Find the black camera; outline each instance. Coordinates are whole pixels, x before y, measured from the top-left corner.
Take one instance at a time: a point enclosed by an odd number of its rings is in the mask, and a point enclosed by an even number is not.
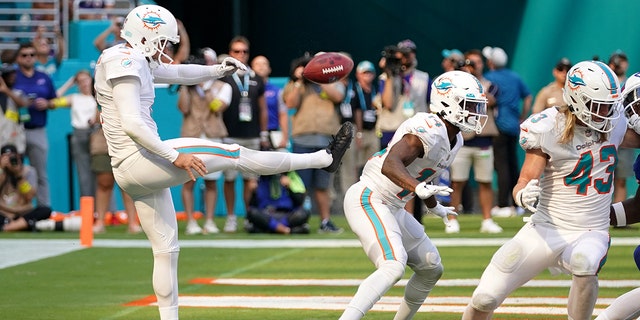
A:
[[[402,61],[402,57],[407,57],[409,50],[405,49],[401,49],[394,45],[391,45],[384,47],[384,48],[381,54],[385,59],[385,64],[384,71],[388,73],[392,76],[400,75],[404,68]],[[400,55],[397,54],[400,53]]]
[[[465,59],[463,60],[453,60],[455,68],[455,70],[463,70],[464,67],[469,66],[472,68],[475,68],[475,62],[469,59]]]
[[[18,156],[14,155],[11,155],[9,158],[10,165],[15,166],[19,164],[19,161]]]

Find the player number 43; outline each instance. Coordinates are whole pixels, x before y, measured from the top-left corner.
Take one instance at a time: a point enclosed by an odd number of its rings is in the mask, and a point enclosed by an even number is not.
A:
[[[613,175],[617,160],[617,152],[615,147],[611,145],[607,145],[602,147],[599,151],[599,160],[595,160],[592,151],[582,153],[573,171],[564,178],[565,185],[577,187],[576,193],[582,195],[586,195],[590,186],[594,187],[598,193],[609,193],[613,182]],[[605,171],[607,175],[605,178],[599,178],[593,179],[592,172],[594,165],[594,161],[598,161],[601,163],[609,163],[606,167]]]

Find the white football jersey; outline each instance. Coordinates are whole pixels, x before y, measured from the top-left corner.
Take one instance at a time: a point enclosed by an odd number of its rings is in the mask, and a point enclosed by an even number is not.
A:
[[[573,142],[559,145],[559,139],[565,126],[565,116],[555,108],[550,108],[531,116],[521,124],[520,138],[519,143],[523,149],[541,149],[549,158],[540,181],[541,192],[536,213],[532,215],[532,223],[550,223],[566,230],[609,230],[609,213],[614,185],[614,171],[617,161],[617,150],[624,136],[627,127],[625,117],[621,116],[612,123],[614,127],[605,141],[599,142],[602,133],[582,125],[575,125]]]
[[[155,95],[152,71],[146,58],[135,50],[120,44],[104,50],[96,63],[95,72],[95,84],[97,100],[101,108],[101,120],[108,145],[109,154],[112,158],[112,165],[116,166],[127,157],[143,148],[133,141],[122,129],[121,116],[114,103],[112,92],[112,86],[108,83],[112,79],[127,76],[139,78],[141,85],[140,94],[140,105],[139,115],[150,131],[157,136],[157,141],[160,141],[157,126],[151,115]]]
[[[441,173],[449,167],[463,143],[461,132],[457,134],[455,144],[452,149],[448,136],[446,127],[443,121],[436,114],[420,112],[402,123],[395,133],[387,148],[376,153],[367,161],[360,179],[372,190],[377,193],[391,204],[395,204],[399,207],[404,207],[405,203],[413,198],[415,194],[398,186],[388,178],[382,174],[381,169],[389,150],[406,134],[414,134],[422,141],[424,149],[424,157],[415,159],[407,168],[410,174],[418,180],[429,182],[439,177]]]

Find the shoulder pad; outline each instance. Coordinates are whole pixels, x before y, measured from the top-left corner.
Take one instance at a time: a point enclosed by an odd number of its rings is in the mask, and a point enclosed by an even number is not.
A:
[[[556,125],[556,118],[558,111],[555,107],[546,109],[539,113],[533,114],[530,116],[520,125],[521,131],[539,133],[544,133],[548,132],[553,129]]]
[[[520,125],[520,136],[519,143],[523,149],[535,149],[540,148],[541,136],[551,131],[556,125],[556,117],[559,111],[555,108],[549,108],[539,113],[533,114]]]

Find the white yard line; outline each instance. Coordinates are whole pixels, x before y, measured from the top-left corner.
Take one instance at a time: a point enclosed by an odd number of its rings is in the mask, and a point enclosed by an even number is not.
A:
[[[86,248],[80,245],[79,240],[49,239],[0,239],[0,269],[59,255]],[[261,240],[249,239],[239,239],[237,240],[180,240],[180,246],[184,248],[327,248],[360,247],[360,241],[353,239],[265,239]],[[432,240],[437,247],[459,246],[499,246],[506,242],[509,238],[493,238],[481,239],[459,238],[437,238]],[[93,247],[112,248],[150,248],[148,240],[130,240],[96,239],[93,242]],[[612,238],[612,246],[634,246],[640,244],[640,238],[635,237],[631,238]]]
[[[179,300],[179,306],[185,307],[232,308],[294,309],[337,310],[344,310],[347,306],[352,297],[348,296],[219,296],[194,296],[180,295]],[[502,305],[494,312],[498,314],[535,314],[566,315],[567,298],[514,297],[506,299]],[[435,312],[462,313],[466,307],[469,297],[429,297],[418,312]],[[392,312],[396,311],[403,297],[384,296],[373,306],[372,311],[385,311]],[[607,298],[597,299],[597,306],[602,307],[594,309],[594,315],[598,314],[615,299]],[[149,303],[150,306],[155,306],[155,303]]]

